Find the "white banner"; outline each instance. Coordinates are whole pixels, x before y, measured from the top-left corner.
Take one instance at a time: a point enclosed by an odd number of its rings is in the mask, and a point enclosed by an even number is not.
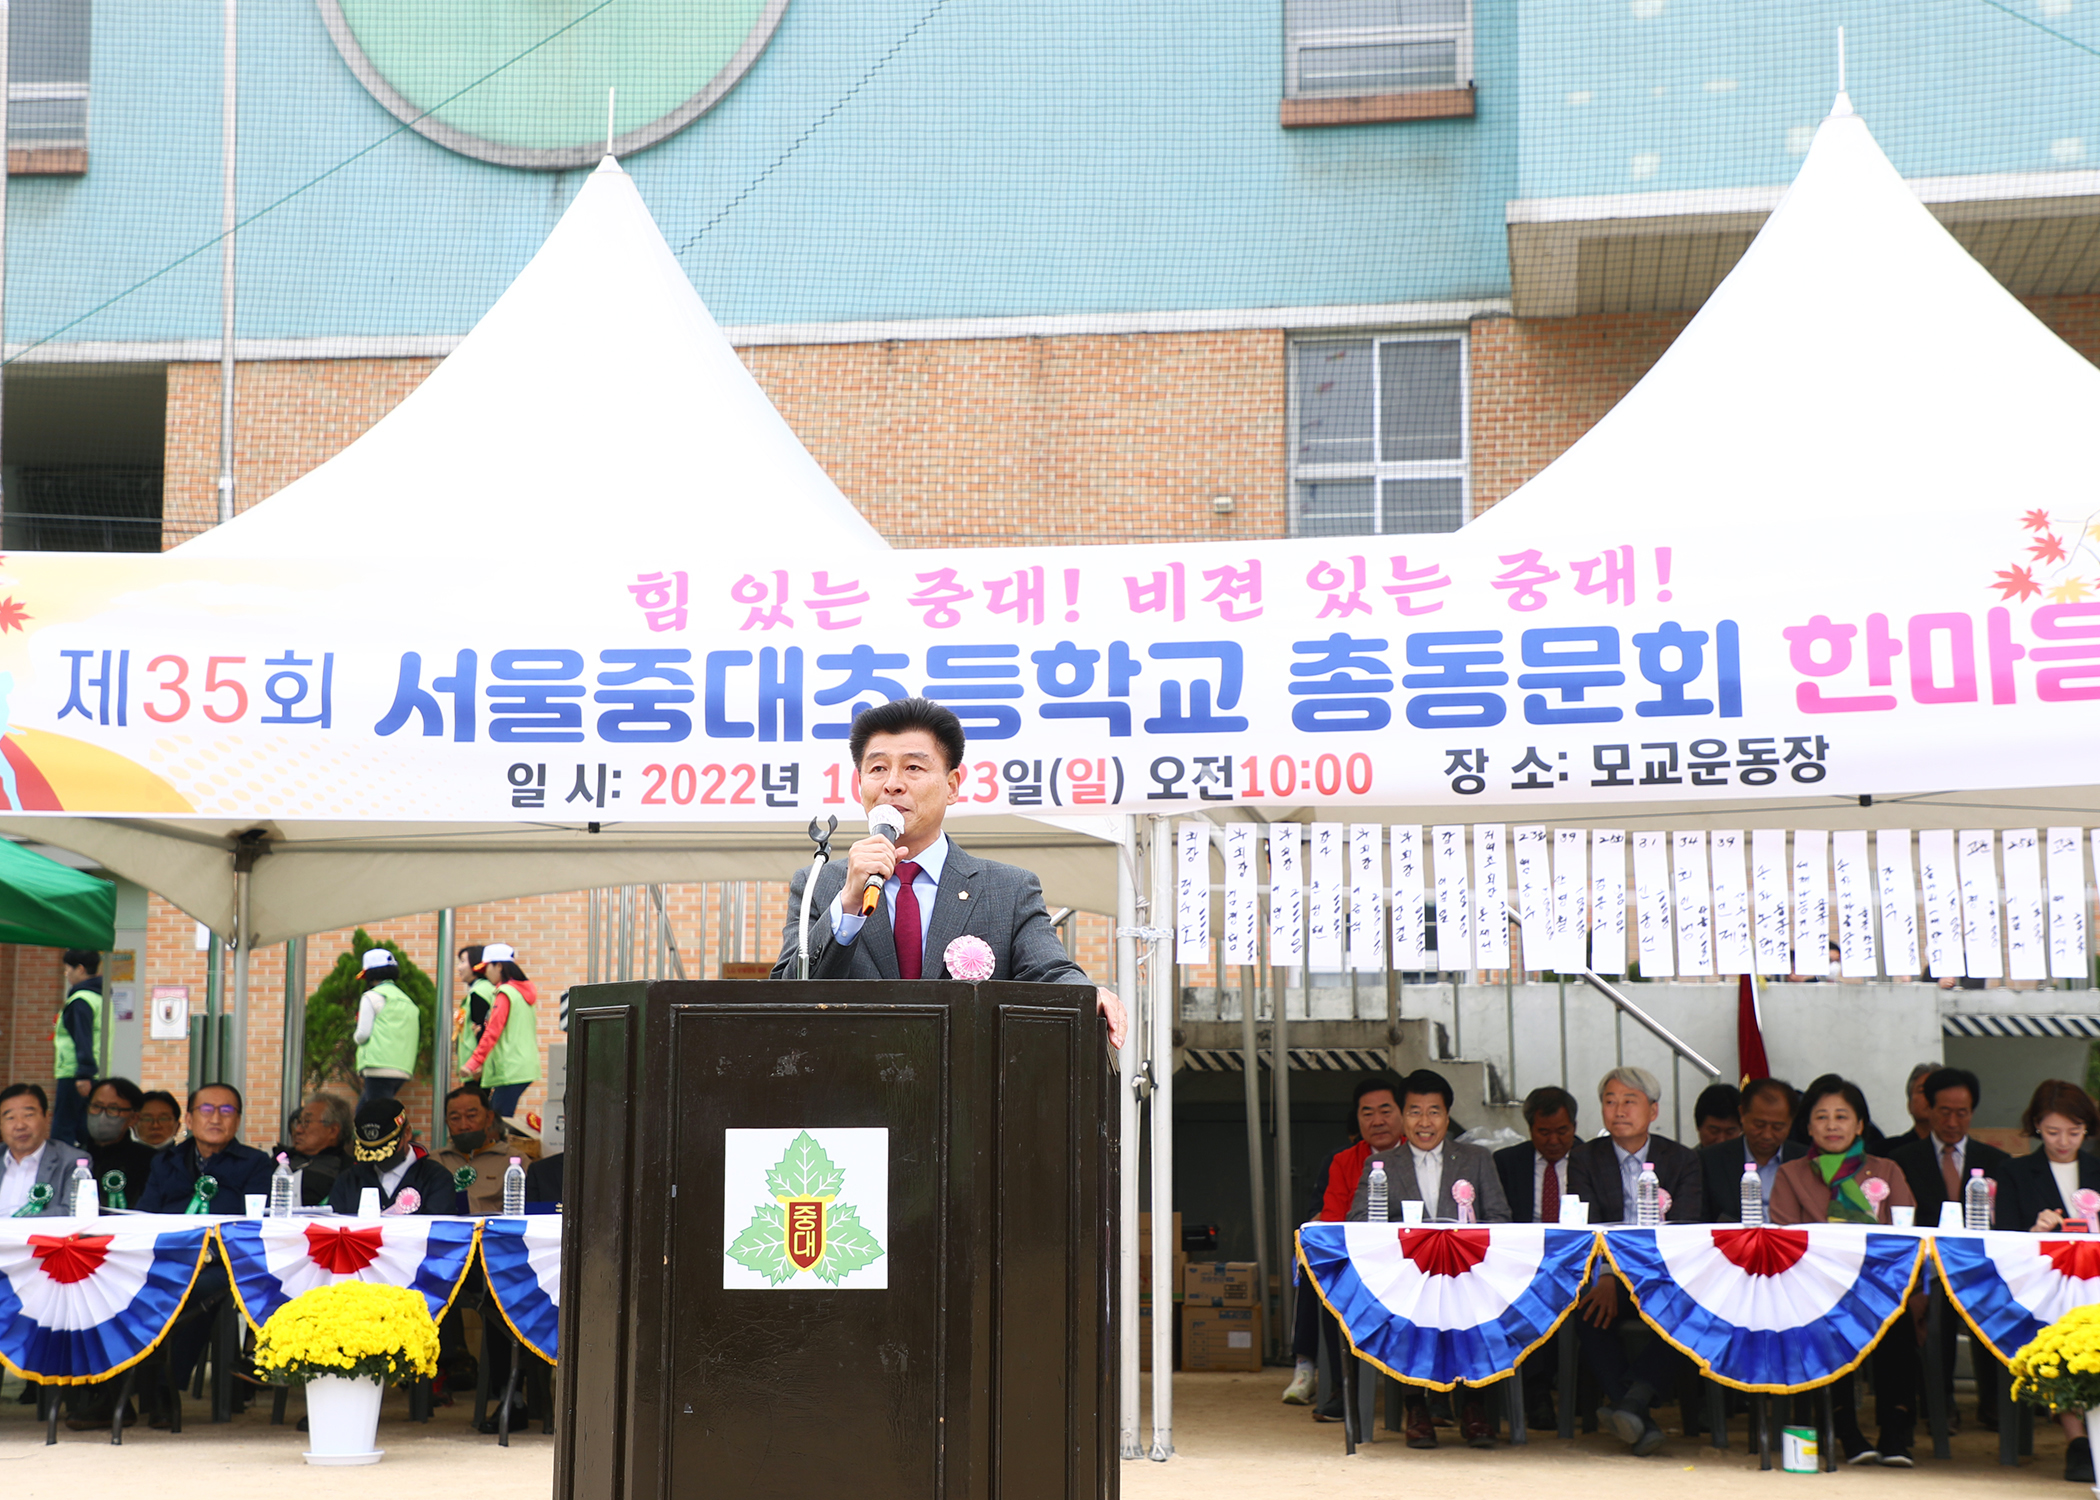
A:
[[[1347,887],[1345,870],[1344,825],[1322,822],[1310,825],[1309,865],[1311,896],[1307,927],[1307,966],[1314,971],[1331,972],[1343,969]]]
[[[1464,825],[1437,825],[1431,829],[1431,847],[1436,896],[1439,965],[1443,970],[1468,971],[1475,967],[1472,928],[1472,907],[1467,855],[1467,832]]]
[[[1565,974],[1588,966],[1588,904],[1587,831],[1582,829],[1558,829],[1554,830],[1552,901],[1553,969]]]
[[[1522,962],[1527,973],[1551,968],[1549,840],[1543,825],[1517,826],[1512,835],[1512,852],[1523,953]]]
[[[1828,832],[1816,828],[1794,831],[1793,879],[1795,936],[1793,973],[1822,977],[1830,972],[1828,947],[1830,940]]]
[[[2047,831],[2047,847],[2051,973],[2055,978],[2083,978],[2087,976],[2086,908],[2083,847],[2080,828],[2053,827]]]
[[[1223,927],[1224,961],[1228,966],[1255,965],[1258,960],[1258,899],[1257,830],[1252,824],[1228,824],[1224,831],[1224,880]],[[1242,1004],[1253,1004],[1252,996],[1242,995]]]
[[[1672,977],[1676,972],[1672,922],[1672,899],[1669,878],[1669,834],[1656,830],[1638,830],[1633,833],[1634,894],[1640,969],[1642,978]]]
[[[1873,895],[1867,849],[1867,835],[1865,830],[1839,830],[1831,836],[1841,975],[1848,978],[1874,978],[1879,974],[1873,930]]]
[[[1962,922],[1969,977],[2001,978],[2004,972],[1999,904],[1999,886],[1995,858],[1996,833],[1992,830],[1962,830],[1957,837]]]
[[[1900,829],[1881,829],[1875,834],[1881,913],[1882,952],[1890,976],[1916,976],[1920,971],[1920,954],[1916,891],[1912,871],[1909,831]]]
[[[1398,825],[1391,829],[1392,923],[1391,963],[1396,970],[1420,971],[1427,968],[1425,896],[1421,828],[1415,825]]]
[[[2040,838],[2037,829],[2022,829],[2003,832],[2003,877],[2005,900],[2005,927],[2008,977],[2013,980],[2039,980],[2048,978],[2047,944],[2044,917]]]
[[[1478,966],[1483,969],[1507,969],[1511,963],[1509,937],[1510,876],[1505,831],[1501,824],[1476,825],[1474,832],[1478,898],[1475,928]]]
[[[1383,863],[1384,826],[1379,824],[1351,824],[1348,832],[1349,900],[1349,967],[1355,971],[1384,972],[1386,951],[1383,897],[1384,874]]]
[[[1740,830],[1715,830],[1711,835],[1710,849],[1714,904],[1715,966],[1720,974],[1742,974],[1756,971],[1751,925],[1750,893],[1746,877],[1744,838]]]
[[[1921,830],[1917,838],[1922,881],[1927,963],[1935,979],[1967,973],[1961,905],[1961,894],[1953,830]]]
[[[777,556],[667,556],[647,539],[598,548],[537,576],[507,570],[500,605],[444,563],[387,558],[387,591],[413,607],[374,609],[370,570],[154,555],[10,553],[0,574],[0,670],[11,675],[0,793],[15,810],[310,819],[779,821],[857,805],[846,741],[858,707],[915,693],[945,700],[965,720],[962,813],[1239,803],[1251,806],[1512,806],[1538,791],[1597,808],[1659,802],[1795,798],[1863,785],[1889,795],[1951,786],[2076,785],[2090,778],[2092,703],[2100,698],[2100,600],[2053,601],[2018,567],[1992,575],[1977,559],[2028,539],[2006,519],[1978,514],[1975,536],[1940,542],[1944,563],[1874,576],[1874,615],[1863,614],[1855,559],[1791,556],[1786,569],[1747,564],[1741,537],[1724,528],[1608,545],[1584,531],[1339,537],[1101,546],[858,550],[818,535],[784,540]]]
[[[1674,866],[1677,900],[1678,941],[1678,972],[1682,975],[1708,975],[1713,973],[1711,894],[1706,857],[1704,832],[1677,832],[1673,837]]]
[[[1592,831],[1591,861],[1594,905],[1592,951],[1592,968],[1601,975],[1621,975],[1626,972],[1627,934],[1626,835],[1623,829],[1596,829]]]
[[[1790,868],[1786,831],[1778,829],[1755,829],[1751,835],[1751,872],[1758,973],[1780,975],[1791,972]]]
[[[1212,825],[1205,821],[1185,821],[1178,824],[1177,914],[1178,918],[1177,962],[1186,966],[1210,963],[1210,892],[1208,838]]]
[[[1294,823],[1276,823],[1269,830],[1270,927],[1270,963],[1276,966],[1298,966],[1304,961],[1304,899],[1301,860],[1301,825]]]

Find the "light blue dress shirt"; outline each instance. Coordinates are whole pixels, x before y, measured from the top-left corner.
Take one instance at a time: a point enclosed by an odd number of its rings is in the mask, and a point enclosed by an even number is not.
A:
[[[918,901],[922,925],[930,921],[940,879],[949,850],[949,841],[944,833],[922,852],[906,856],[906,860],[918,864],[919,872],[913,883],[913,891]],[[857,938],[865,921],[858,908],[858,899],[853,910],[845,910],[843,903],[847,893],[843,888],[830,905],[829,914],[834,941],[850,946]],[[895,904],[901,883],[894,872],[884,884],[883,891],[894,921]]]

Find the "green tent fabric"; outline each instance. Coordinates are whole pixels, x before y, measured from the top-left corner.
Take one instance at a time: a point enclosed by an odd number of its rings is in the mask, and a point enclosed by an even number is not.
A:
[[[13,842],[0,840],[0,942],[106,951],[114,945],[116,888],[111,882],[75,870]]]

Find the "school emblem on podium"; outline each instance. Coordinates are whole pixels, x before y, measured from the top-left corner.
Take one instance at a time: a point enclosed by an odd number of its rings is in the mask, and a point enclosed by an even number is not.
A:
[[[886,1129],[725,1130],[724,1134],[724,1287],[754,1289],[887,1288],[887,1133]]]

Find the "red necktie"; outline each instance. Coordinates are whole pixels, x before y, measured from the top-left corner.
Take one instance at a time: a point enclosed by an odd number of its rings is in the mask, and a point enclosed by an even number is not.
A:
[[[1538,1222],[1546,1224],[1558,1224],[1561,1190],[1555,1163],[1546,1163],[1539,1198]]]
[[[893,908],[893,933],[900,979],[917,980],[922,977],[923,947],[923,924],[913,884],[921,867],[912,861],[901,861],[894,870],[900,885]]]

